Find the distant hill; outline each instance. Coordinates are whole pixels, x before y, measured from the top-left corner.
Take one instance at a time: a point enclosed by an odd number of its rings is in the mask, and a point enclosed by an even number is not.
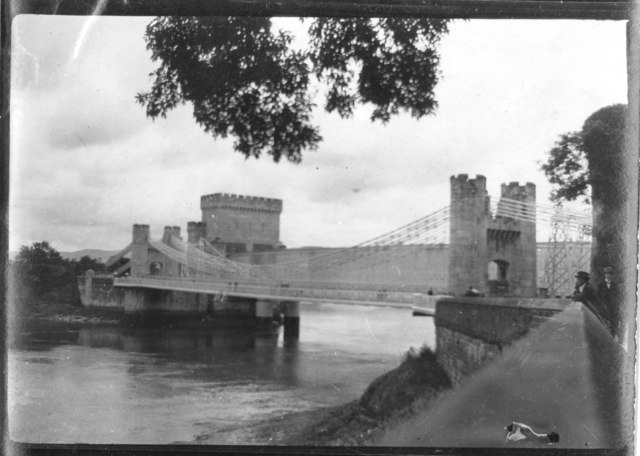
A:
[[[106,262],[109,258],[119,252],[119,250],[110,250],[88,249],[84,249],[79,251],[71,252],[60,252],[60,255],[64,258],[70,260],[78,260],[84,256],[88,256],[92,258],[102,262]]]

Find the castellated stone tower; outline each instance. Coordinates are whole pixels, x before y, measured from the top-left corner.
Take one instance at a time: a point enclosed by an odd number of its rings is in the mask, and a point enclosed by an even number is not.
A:
[[[535,185],[531,183],[524,185],[514,182],[501,185],[501,197],[494,217],[490,211],[490,202],[486,189],[486,180],[483,175],[470,180],[466,174],[451,177],[449,293],[459,296],[463,296],[470,286],[489,296],[510,296],[535,297],[537,292],[536,275],[536,264]],[[529,203],[526,207],[517,203]]]
[[[236,253],[266,251],[275,249],[279,242],[279,235],[280,215],[282,211],[282,200],[277,199],[230,194],[217,193],[201,197],[202,223],[204,227],[206,240],[218,244],[222,244],[226,247],[227,253]]]
[[[206,238],[206,228],[204,222],[198,222],[192,221],[187,223],[187,239],[189,243],[194,244],[198,243],[202,238]]]
[[[487,245],[486,235],[489,211],[489,199],[486,188],[486,177],[479,175],[474,179],[470,179],[466,173],[450,177],[451,193],[450,218],[450,252],[449,275],[449,292],[457,296],[462,296],[471,286],[481,291],[486,288],[486,280],[485,276]]]
[[[180,234],[181,230],[181,228],[177,226],[165,226],[162,241],[165,243],[169,244],[171,241],[171,237],[174,236],[178,238],[181,238]]]
[[[537,292],[537,254],[535,214],[536,192],[535,184],[531,183],[520,185],[517,181],[501,185],[501,198],[498,204],[496,216],[490,221],[487,234],[489,267],[488,269],[490,294],[495,295],[505,294],[513,296],[535,297]],[[518,206],[514,201],[527,204]]]
[[[132,277],[138,277],[147,275],[148,269],[148,243],[150,239],[150,229],[149,225],[135,224],[133,226],[132,239],[131,262],[130,273]]]

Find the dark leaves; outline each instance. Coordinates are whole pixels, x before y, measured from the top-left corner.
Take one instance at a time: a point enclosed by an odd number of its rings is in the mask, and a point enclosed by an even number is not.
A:
[[[555,145],[548,153],[548,159],[541,167],[550,182],[558,186],[551,193],[551,200],[557,202],[575,200],[582,196],[587,204],[597,192],[599,198],[608,193],[607,188],[614,177],[622,155],[624,151],[626,105],[613,105],[601,109],[592,114],[585,122],[580,132],[573,132],[562,135]]]
[[[550,182],[558,187],[551,192],[551,200],[555,202],[567,201],[571,201],[583,196],[585,201],[589,202],[589,194],[588,169],[585,154],[583,150],[582,135],[577,132],[571,132],[561,136],[554,147],[548,153],[548,160],[541,167]]]
[[[149,92],[136,95],[137,101],[144,106],[150,118],[163,117],[180,103],[191,102],[195,121],[214,137],[235,136],[234,148],[248,158],[267,153],[277,162],[283,157],[297,164],[301,159],[303,150],[314,149],[322,139],[317,128],[310,121],[313,107],[309,86],[311,74],[328,84],[325,109],[330,112],[336,111],[343,117],[351,116],[357,103],[373,103],[372,120],[387,121],[401,110],[408,110],[416,119],[433,112],[437,106],[433,91],[438,79],[438,56],[435,47],[441,35],[447,32],[448,20],[410,19],[316,19],[309,28],[310,44],[308,50],[298,51],[291,48],[292,36],[284,32],[273,32],[269,18],[192,18],[156,18],[147,28],[146,40],[153,59],[161,64],[153,74],[153,84]]]
[[[438,81],[438,70],[439,58],[435,47],[441,35],[447,32],[448,20],[386,18],[382,19],[345,19],[321,18],[314,21],[309,31],[311,41],[310,56],[317,78],[327,81],[329,88],[325,109],[330,112],[337,111],[343,117],[351,116],[356,103],[370,103],[375,106],[370,119],[386,122],[401,110],[407,110],[416,118],[433,113],[437,105],[433,91]]]

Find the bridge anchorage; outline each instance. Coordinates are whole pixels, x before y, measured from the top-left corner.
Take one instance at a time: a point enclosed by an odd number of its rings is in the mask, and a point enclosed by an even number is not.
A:
[[[493,204],[487,192],[485,177],[462,174],[450,178],[451,204],[388,233],[349,248],[285,248],[279,238],[280,215],[283,207],[282,200],[220,193],[201,197],[202,221],[187,223],[187,240],[182,239],[180,227],[167,226],[161,239],[151,239],[149,225],[134,225],[131,243],[108,261],[108,266],[122,264],[114,273],[113,292],[109,299],[99,298],[97,277],[89,274],[79,280],[86,305],[113,305],[123,308],[126,314],[143,318],[154,315],[175,317],[196,315],[206,319],[228,317],[247,320],[260,327],[270,327],[274,318],[284,314],[285,337],[295,338],[299,335],[300,302],[329,302],[348,305],[378,305],[417,308],[423,313],[433,315],[438,297],[444,295],[463,296],[471,286],[487,297],[533,297],[569,293],[572,285],[566,271],[579,265],[588,251],[588,219],[585,215],[536,204],[534,184],[502,184],[500,198]],[[551,242],[537,243],[537,229],[553,226]],[[579,245],[580,256],[561,253],[576,250]]]

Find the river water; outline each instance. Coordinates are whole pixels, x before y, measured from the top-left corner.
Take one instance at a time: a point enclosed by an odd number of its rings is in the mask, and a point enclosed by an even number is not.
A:
[[[272,336],[249,334],[239,330],[170,329],[162,330],[30,321],[9,341],[8,362],[8,406],[10,439],[21,442],[76,443],[160,443],[189,442],[202,433],[215,434],[219,444],[242,444],[246,426],[256,421],[275,418],[286,413],[342,404],[358,398],[373,379],[397,366],[408,349],[425,345],[435,348],[435,330],[432,318],[412,317],[409,309],[321,304],[301,304],[300,340],[295,344],[284,344],[282,330]]]

